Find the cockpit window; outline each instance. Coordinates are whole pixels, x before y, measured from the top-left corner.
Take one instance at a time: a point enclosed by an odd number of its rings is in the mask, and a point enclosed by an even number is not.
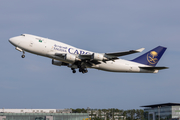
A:
[[[26,36],[23,34],[21,34],[21,36]]]

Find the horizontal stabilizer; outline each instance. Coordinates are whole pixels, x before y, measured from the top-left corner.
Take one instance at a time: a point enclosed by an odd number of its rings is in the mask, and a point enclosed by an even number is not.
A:
[[[140,68],[148,70],[157,70],[168,69],[168,67],[138,67]]]

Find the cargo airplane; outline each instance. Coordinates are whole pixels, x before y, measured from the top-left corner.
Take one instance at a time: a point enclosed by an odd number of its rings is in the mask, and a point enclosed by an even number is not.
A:
[[[52,63],[53,65],[62,66],[66,66],[70,68],[71,68],[72,72],[76,74],[76,69],[83,73],[87,73],[88,72],[87,68],[91,68],[112,72],[120,72],[139,73],[156,73],[160,70],[165,69],[167,69],[167,67],[156,67],[156,65],[165,51],[166,49],[165,47],[159,46],[140,56],[132,60],[127,60],[119,59],[118,57],[127,55],[135,53],[141,52],[145,49],[144,48],[140,48],[140,49],[121,52],[107,53],[98,53],[85,50],[74,47],[61,42],[33,35],[27,34],[22,34],[19,36],[13,37],[9,39],[10,43],[15,46],[15,49],[23,53],[21,57],[24,58],[25,56],[25,51],[38,55],[50,58],[52,59]]]

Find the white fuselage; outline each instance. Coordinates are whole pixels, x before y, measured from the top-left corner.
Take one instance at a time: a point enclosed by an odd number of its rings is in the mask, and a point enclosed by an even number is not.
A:
[[[72,62],[66,60],[62,57],[61,57],[54,55],[58,53],[63,54],[72,54],[77,56],[80,54],[85,54],[90,55],[88,54],[92,54],[95,52],[88,51],[71,46],[64,43],[46,38],[41,37],[27,34],[23,34],[23,35],[11,38],[9,40],[16,48],[17,50],[22,51],[20,50],[25,51],[35,54],[40,55],[45,57],[49,57],[49,58],[58,60],[66,63],[73,64]],[[100,64],[96,64],[91,66],[87,66],[85,67],[93,68],[106,71],[115,72],[123,72],[142,73],[156,73],[159,71],[157,70],[148,70],[138,68],[140,67],[146,67],[147,65],[142,64],[131,61],[121,59],[117,59],[117,60],[102,62],[104,61],[100,61],[99,60]]]

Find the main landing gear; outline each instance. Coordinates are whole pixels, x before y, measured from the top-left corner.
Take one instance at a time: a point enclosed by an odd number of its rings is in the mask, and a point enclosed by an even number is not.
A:
[[[82,72],[83,74],[88,72],[88,70],[86,68],[82,69],[84,68],[79,68],[79,72]],[[76,71],[73,67],[72,69],[71,67],[72,73],[76,73]]]
[[[83,74],[88,72],[89,71],[85,68],[86,69],[80,68],[79,67],[79,72],[82,72]]]
[[[25,52],[23,50],[23,55],[20,57],[25,58],[25,54],[24,56]]]
[[[71,68],[72,72],[75,73],[76,73],[76,70],[73,68]]]

